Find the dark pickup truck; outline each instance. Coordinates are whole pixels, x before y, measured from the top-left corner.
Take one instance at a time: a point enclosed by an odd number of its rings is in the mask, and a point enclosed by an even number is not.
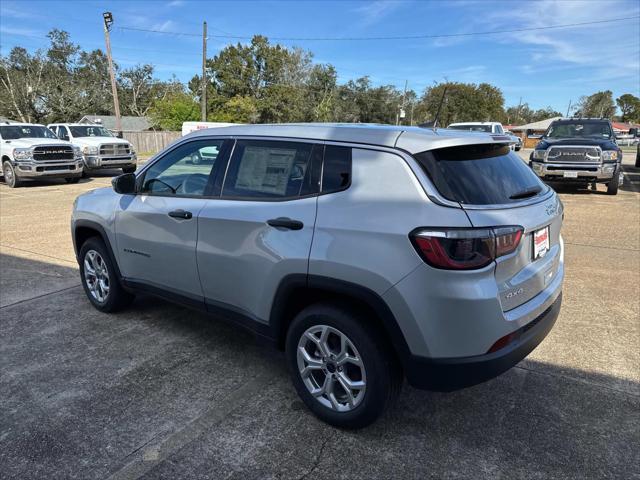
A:
[[[621,172],[622,152],[616,143],[613,129],[609,120],[599,119],[569,118],[554,121],[549,127],[536,146],[530,157],[530,166],[541,179],[552,182],[567,182],[589,184],[603,183],[607,185],[607,194],[616,195],[623,178]]]

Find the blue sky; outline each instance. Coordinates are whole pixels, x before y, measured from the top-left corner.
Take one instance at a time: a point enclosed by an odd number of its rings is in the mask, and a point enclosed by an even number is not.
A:
[[[143,62],[154,64],[158,78],[168,78],[174,75],[186,82],[200,70],[201,38],[120,30],[123,26],[164,31],[201,33],[203,20],[207,20],[210,35],[243,35],[263,34],[269,37],[310,37],[431,35],[514,29],[583,22],[640,15],[640,1],[636,0],[543,0],[526,2],[453,0],[447,1],[261,1],[212,2],[177,0],[153,1],[0,1],[0,48],[3,55],[17,44],[30,50],[47,45],[46,32],[55,27],[69,31],[73,40],[85,49],[104,48],[101,13],[106,10],[113,12],[115,21],[112,37],[114,59],[124,68]],[[442,81],[488,82],[502,89],[507,105],[517,104],[520,98],[534,108],[551,106],[565,113],[569,101],[599,90],[611,89],[616,97],[626,92],[640,96],[640,19],[575,28],[450,38],[392,41],[285,41],[280,43],[312,50],[316,62],[331,63],[336,67],[341,81],[369,74],[374,84],[393,84],[402,89],[405,80],[420,94],[426,86]],[[210,57],[234,39],[210,38],[208,44]]]

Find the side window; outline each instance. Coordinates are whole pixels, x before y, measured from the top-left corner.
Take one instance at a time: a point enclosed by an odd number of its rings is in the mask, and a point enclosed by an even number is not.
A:
[[[496,129],[496,133],[500,134],[504,134],[504,130],[503,130],[502,126],[498,125],[495,126]]]
[[[141,187],[141,193],[174,196],[201,196],[211,194],[208,190],[209,180],[216,172],[219,164],[217,160],[225,140],[199,140],[186,143],[169,152],[155,163],[145,172]]]
[[[58,128],[57,135],[59,139],[64,140],[69,140],[69,136],[67,128],[63,126],[59,126]]]
[[[347,189],[351,185],[352,165],[352,149],[348,147],[341,147],[328,145],[325,149],[322,179],[322,193],[327,193],[339,191]]]
[[[236,144],[229,166],[222,192],[222,197],[279,199],[292,198],[300,196],[311,169],[310,168],[313,144],[295,142],[239,140]]]

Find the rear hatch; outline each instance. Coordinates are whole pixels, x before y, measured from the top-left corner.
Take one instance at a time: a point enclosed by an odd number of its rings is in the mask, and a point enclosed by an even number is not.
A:
[[[457,203],[464,209],[473,227],[490,227],[519,226],[524,229],[518,248],[510,254],[498,257],[495,262],[495,276],[500,296],[500,301],[504,312],[513,309],[533,298],[548,286],[558,273],[561,255],[560,232],[562,221],[562,206],[553,190],[541,182],[519,156],[503,144],[486,144],[443,148],[414,155],[444,200]]]

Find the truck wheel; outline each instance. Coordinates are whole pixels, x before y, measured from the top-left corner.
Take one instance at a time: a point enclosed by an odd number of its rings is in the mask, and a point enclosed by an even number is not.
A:
[[[607,194],[610,195],[617,195],[620,181],[619,176],[620,178],[620,167],[618,166],[615,170],[613,176],[611,180],[607,185]]]
[[[202,158],[199,152],[194,152],[191,156],[191,160],[192,164],[197,165],[201,164]]]
[[[286,341],[286,355],[294,385],[300,397],[311,411],[322,420],[334,426],[345,428],[362,428],[374,422],[393,402],[398,396],[402,382],[402,376],[398,361],[383,335],[366,323],[364,318],[356,311],[328,304],[322,303],[308,306],[296,316],[289,329]]]
[[[80,178],[81,177],[69,177],[65,178],[66,183],[71,184],[76,184],[79,182]]]
[[[14,167],[12,165],[8,160],[3,163],[3,170],[4,180],[7,186],[11,188],[16,188],[21,186],[22,182],[17,177],[15,173]]]
[[[123,167],[122,170],[123,174],[133,173],[135,172],[137,167],[135,166],[131,167]]]
[[[123,289],[117,277],[115,267],[102,240],[96,237],[91,237],[81,247],[79,256],[80,260],[79,265],[82,284],[88,298],[96,309],[108,313],[120,310],[129,305],[133,300],[135,296]]]

